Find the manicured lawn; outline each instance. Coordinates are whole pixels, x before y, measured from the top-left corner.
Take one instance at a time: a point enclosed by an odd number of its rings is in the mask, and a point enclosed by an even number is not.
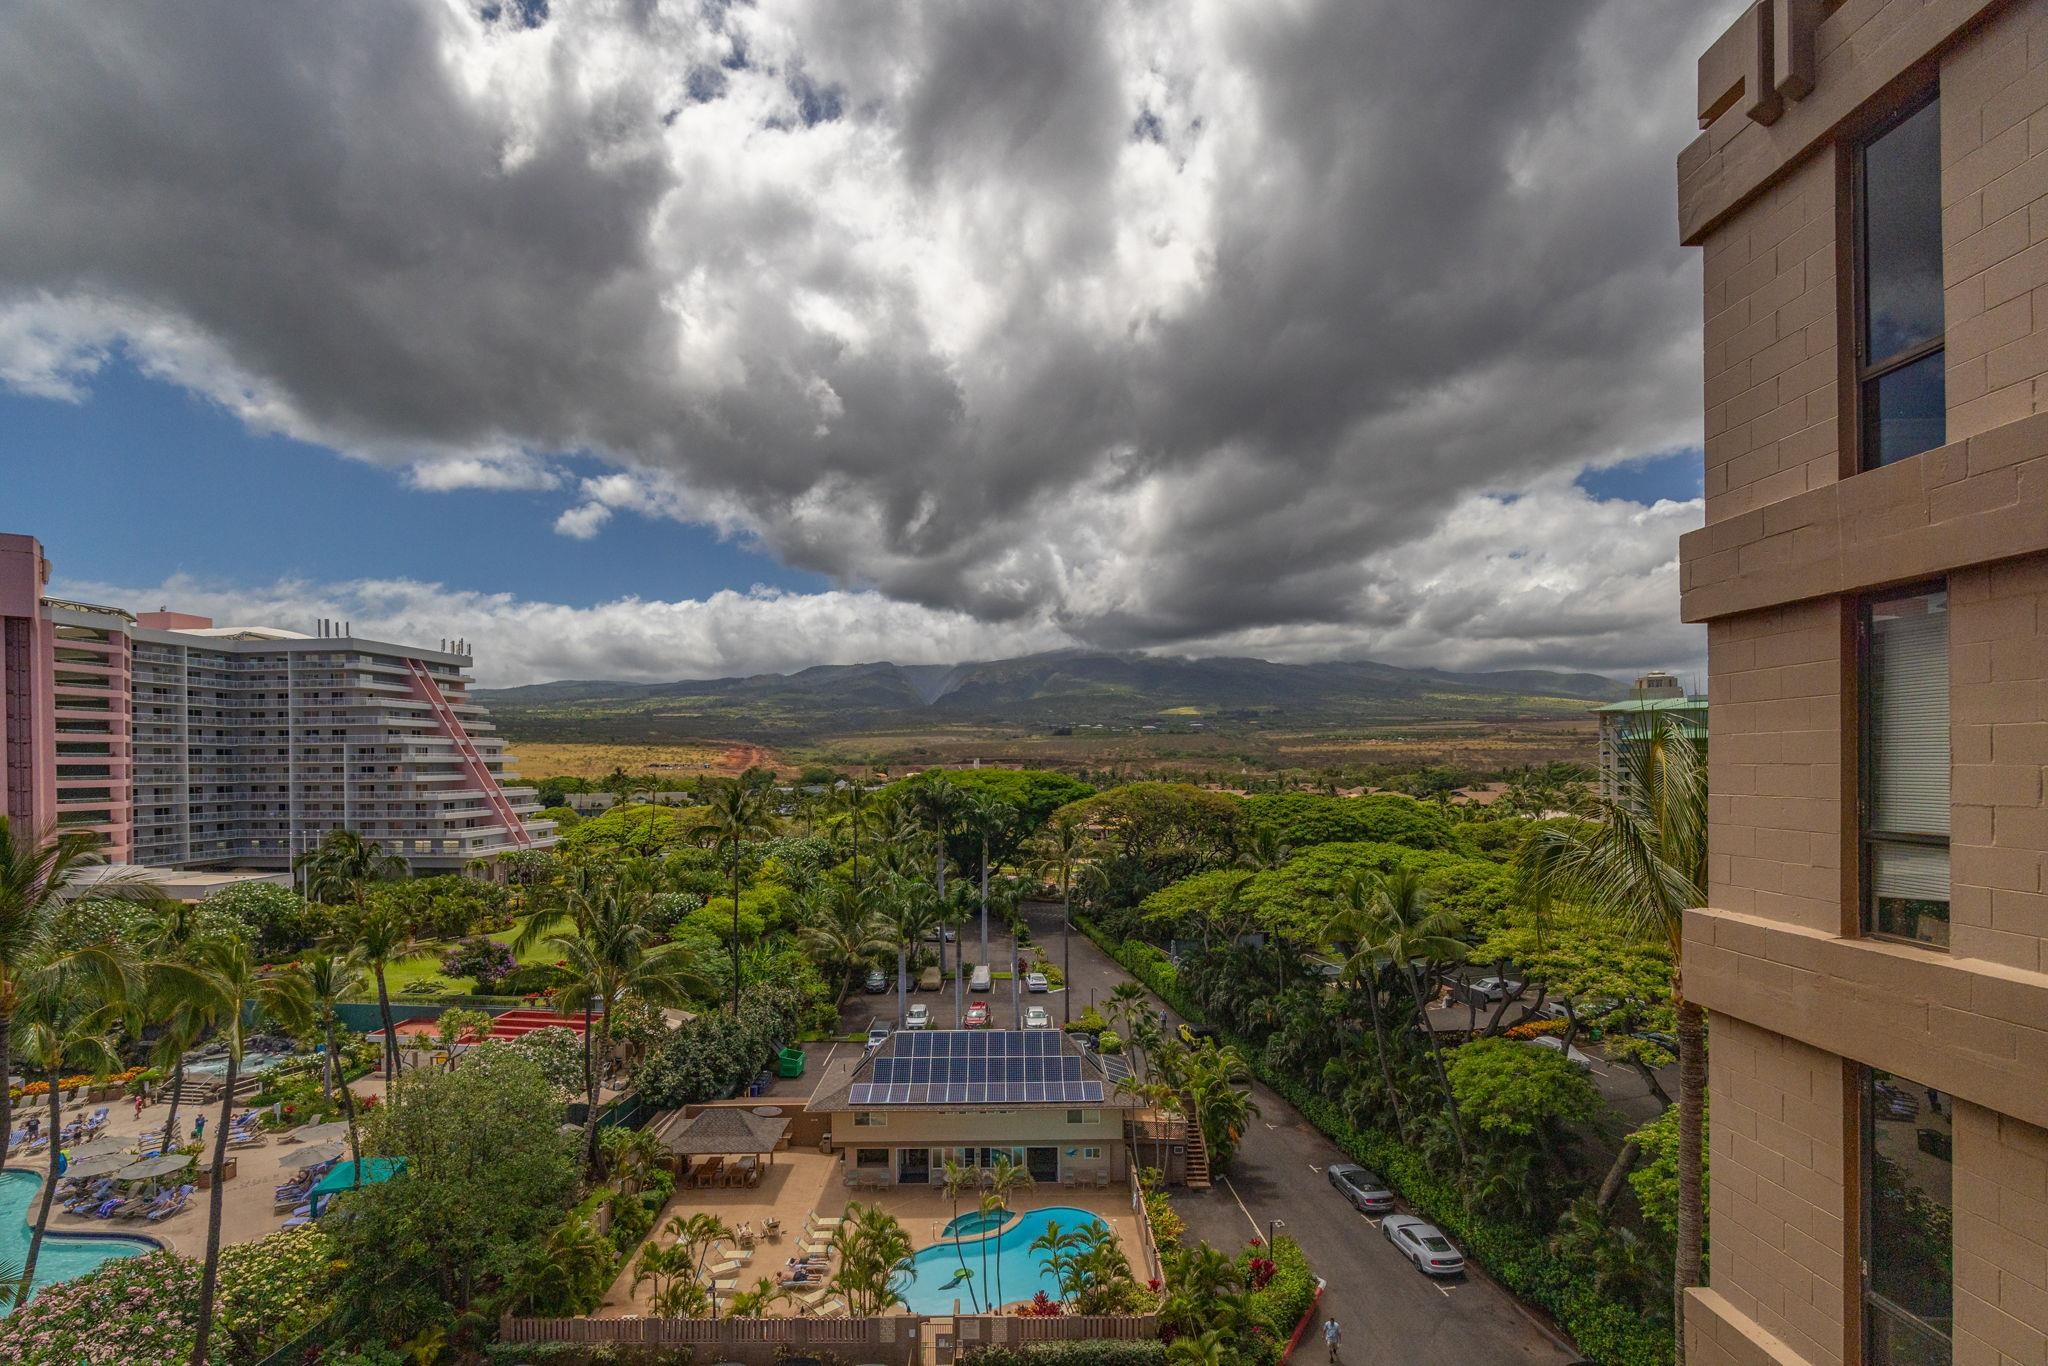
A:
[[[440,973],[440,958],[456,941],[422,941],[413,957],[386,965],[387,990],[395,1000],[400,997],[407,986],[432,980],[441,983],[446,994],[461,995],[473,991],[474,981],[468,977],[447,978]],[[522,965],[555,962],[555,955],[542,944],[538,944],[518,958]],[[518,932],[519,923],[510,928],[493,934],[489,938],[510,945]]]

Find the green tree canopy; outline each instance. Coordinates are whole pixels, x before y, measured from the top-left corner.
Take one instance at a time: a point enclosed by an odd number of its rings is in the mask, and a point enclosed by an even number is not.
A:
[[[1558,1051],[1508,1039],[1480,1039],[1448,1051],[1445,1064],[1462,1118],[1481,1133],[1531,1138],[1546,1126],[1556,1128],[1593,1122],[1601,1111],[1601,1100],[1591,1080]]]
[[[1281,842],[1298,850],[1327,843],[1387,843],[1428,850],[1456,849],[1458,843],[1455,828],[1442,811],[1403,794],[1384,793],[1355,797],[1338,797],[1292,792],[1251,796],[1244,800],[1242,820],[1252,828],[1269,830]]]
[[[704,809],[635,803],[618,805],[587,819],[563,835],[558,848],[568,855],[584,859],[615,858],[628,855],[658,856],[683,846],[695,844]]]

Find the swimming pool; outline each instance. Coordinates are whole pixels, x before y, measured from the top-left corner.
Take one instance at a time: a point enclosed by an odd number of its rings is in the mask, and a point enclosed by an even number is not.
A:
[[[1026,1211],[1000,1233],[954,1244],[950,1239],[919,1250],[907,1261],[905,1273],[894,1286],[913,1314],[950,1314],[956,1299],[968,1311],[978,1302],[985,1304],[999,1287],[1003,1304],[1031,1299],[1040,1289],[1056,1298],[1060,1292],[1055,1277],[1039,1265],[1043,1254],[1029,1248],[1055,1222],[1063,1233],[1104,1224],[1097,1216],[1073,1207],[1053,1207]],[[956,1284],[963,1262],[971,1277]]]
[[[963,1238],[972,1237],[999,1229],[1015,1215],[1006,1209],[995,1213],[984,1213],[978,1210],[954,1218],[942,1229],[943,1236],[950,1238],[957,1234]]]
[[[138,1256],[159,1250],[159,1244],[149,1240],[117,1236],[84,1236],[47,1231],[39,1253],[34,1284],[36,1288],[82,1276],[108,1260]],[[0,1262],[18,1268],[25,1262],[44,1175],[30,1170],[9,1169],[0,1172]]]

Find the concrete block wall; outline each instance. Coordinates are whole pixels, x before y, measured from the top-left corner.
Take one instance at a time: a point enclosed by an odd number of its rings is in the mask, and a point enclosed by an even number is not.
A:
[[[1843,837],[1842,760],[1844,641],[1839,604],[1823,600],[1733,616],[1709,624],[1712,742],[1709,748],[1709,893],[1711,905],[1833,932],[1842,925],[1841,868]]]
[[[1982,1363],[1986,1366],[2035,1366],[2048,1361],[2048,1132],[1979,1106],[1959,1104],[1955,1111],[1956,1361]]]
[[[1710,523],[1834,480],[1839,469],[1837,372],[1835,187],[1832,160],[1818,157],[1746,207],[1708,243],[1705,255],[1705,489]]]
[[[1951,678],[1953,953],[2036,972],[2048,971],[2048,557],[2036,556],[1951,574]]]
[[[1710,1212],[1714,1266],[1713,1288],[1733,1309],[1807,1362],[1837,1366],[1844,1360],[1843,1321],[1846,1238],[1844,1173],[1845,1101],[1843,1064],[1838,1057],[1729,1017],[1715,1019],[1709,1083],[1712,1100]]]

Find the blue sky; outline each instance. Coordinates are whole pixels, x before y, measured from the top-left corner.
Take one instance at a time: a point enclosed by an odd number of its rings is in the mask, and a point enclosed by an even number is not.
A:
[[[1683,502],[1703,495],[1703,451],[1697,447],[1689,447],[1642,458],[1604,469],[1583,471],[1574,482],[1592,497],[1603,500],[1618,499],[1648,504],[1664,499]]]
[[[0,427],[7,456],[5,529],[41,538],[60,578],[150,586],[177,574],[240,585],[296,579],[406,578],[581,607],[632,595],[675,600],[761,584],[803,593],[824,588],[825,580],[701,528],[619,511],[593,540],[577,540],[555,533],[554,520],[574,499],[569,491],[424,490],[410,487],[401,473],[286,438],[255,435],[218,406],[119,362],[95,376],[85,403],[31,397],[0,387]],[[589,460],[563,462],[574,473],[597,474],[603,467]]]

